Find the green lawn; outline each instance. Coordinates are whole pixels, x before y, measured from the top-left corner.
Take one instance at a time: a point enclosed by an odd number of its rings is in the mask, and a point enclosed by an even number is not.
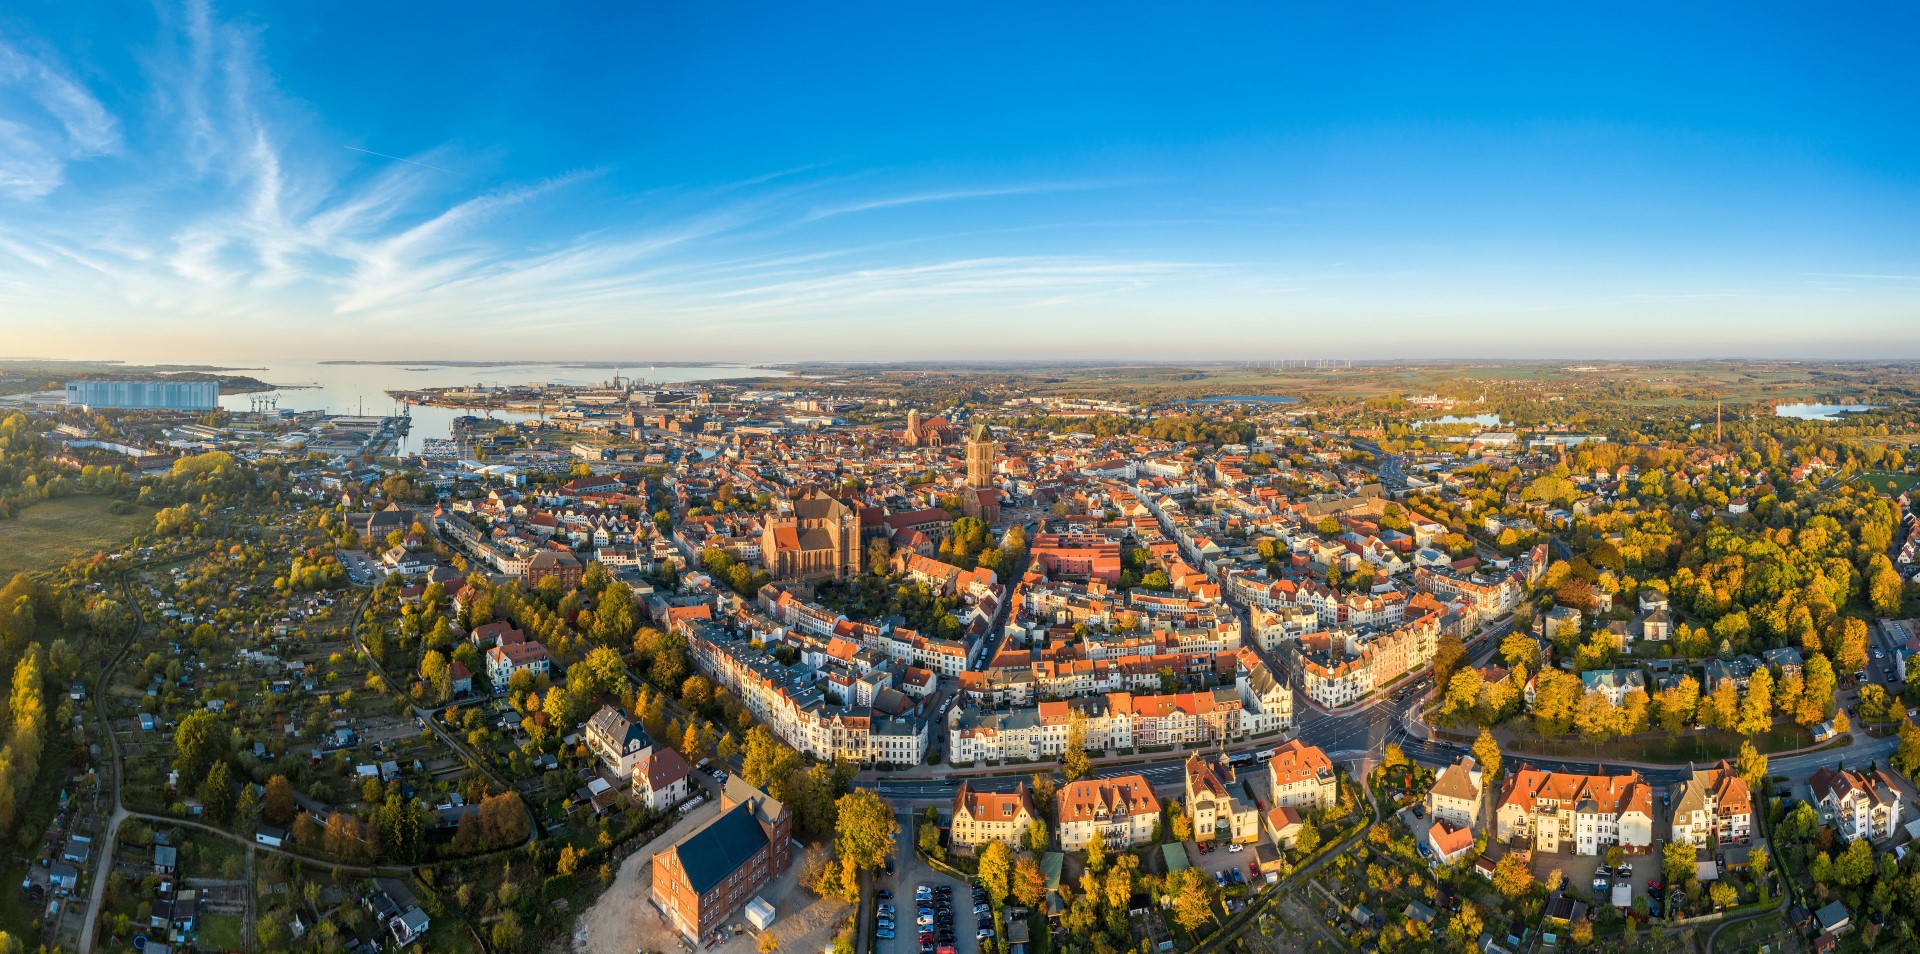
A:
[[[210,914],[200,917],[198,935],[199,947],[204,950],[241,950],[243,946],[243,926],[240,918],[228,915],[214,915]]]
[[[152,529],[153,510],[138,506],[129,514],[110,513],[114,500],[92,496],[75,496],[44,501],[18,511],[13,519],[0,521],[0,580],[22,571],[36,573],[64,563],[76,557],[119,548],[136,535]]]
[[[1853,478],[1852,483],[1859,485],[1865,485],[1892,496],[1911,491],[1920,483],[1920,475],[1891,473],[1887,472],[1865,472]]]
[[[1512,749],[1516,757],[1524,757],[1521,753],[1558,758],[1587,759],[1602,757],[1619,760],[1667,764],[1715,761],[1736,756],[1745,737],[1726,731],[1688,732],[1676,737],[1659,734],[1624,740],[1616,739],[1593,745],[1582,740],[1576,735],[1544,740],[1528,726],[1517,721],[1508,725],[1511,735],[1502,749]],[[1803,727],[1782,723],[1751,739],[1762,754],[1807,747],[1814,744],[1811,733]]]

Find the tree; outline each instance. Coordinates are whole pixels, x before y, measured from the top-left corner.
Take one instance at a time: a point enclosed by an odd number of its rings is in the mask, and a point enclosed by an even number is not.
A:
[[[1832,662],[1839,672],[1857,672],[1865,669],[1867,656],[1868,630],[1864,621],[1855,617],[1846,617],[1839,621],[1835,629],[1829,631],[1828,642],[1832,650]]]
[[[396,789],[388,794],[378,816],[378,823],[382,846],[390,857],[407,862],[417,861],[424,855],[427,826],[424,806],[416,799],[404,799]]]
[[[1084,777],[1091,771],[1090,759],[1085,750],[1087,730],[1087,718],[1079,709],[1073,709],[1069,715],[1063,764],[1063,773],[1068,781],[1072,782]]]
[[[224,825],[232,820],[235,808],[235,796],[229,768],[224,760],[214,763],[200,787],[200,795],[204,812],[214,823]]]
[[[1035,811],[1040,818],[1052,817],[1057,786],[1050,773],[1041,772],[1032,774],[1030,782],[1030,792]]]
[[[421,676],[428,687],[431,701],[438,703],[447,700],[451,695],[452,683],[451,670],[447,657],[438,650],[429,650],[423,658],[420,667]]]
[[[1530,868],[1522,862],[1517,854],[1511,852],[1504,855],[1496,865],[1492,884],[1500,894],[1509,901],[1515,901],[1524,896],[1532,890],[1534,881]]]
[[[1808,657],[1804,666],[1804,688],[1796,721],[1805,726],[1810,726],[1822,721],[1835,709],[1834,698],[1837,681],[1831,662],[1822,654]]]
[[[1902,608],[1903,586],[1900,576],[1884,553],[1874,553],[1868,574],[1868,596],[1876,614],[1882,616],[1897,616]]]
[[[491,930],[491,940],[495,950],[510,952],[519,950],[524,938],[524,932],[516,912],[508,908],[494,924]]]
[[[1536,730],[1543,736],[1556,737],[1565,734],[1574,724],[1576,710],[1582,698],[1583,688],[1581,681],[1577,676],[1550,667],[1541,670],[1537,676],[1533,718]]]
[[[1747,784],[1752,792],[1761,792],[1767,779],[1768,767],[1768,758],[1758,751],[1751,741],[1743,741],[1735,764],[1736,772]]]
[[[1658,707],[1661,726],[1669,735],[1678,736],[1695,723],[1699,698],[1699,683],[1691,676],[1684,676],[1676,687],[1660,690]]]
[[[892,855],[899,826],[890,806],[871,789],[857,789],[841,797],[837,803],[837,832],[835,838],[835,855],[853,865],[856,870],[873,870],[879,868]]]
[[[924,816],[919,822],[917,840],[919,850],[930,857],[941,860],[944,856],[940,837],[941,829],[938,824],[937,809],[933,806],[928,806]]]
[[[1311,823],[1307,823],[1302,825],[1295,842],[1295,847],[1304,854],[1309,855],[1319,846],[1320,836],[1317,826]]]
[[[1483,679],[1479,671],[1471,668],[1462,668],[1456,672],[1445,682],[1446,690],[1442,713],[1447,720],[1457,722],[1477,708],[1484,688]]]
[[[1509,667],[1526,669],[1531,672],[1539,667],[1539,644],[1531,635],[1515,630],[1504,637],[1500,645],[1501,656],[1505,659]]]
[[[1575,918],[1572,922],[1572,942],[1583,948],[1594,941],[1594,921],[1589,921],[1583,913],[1579,918]]]
[[[296,805],[293,791],[287,778],[283,775],[273,775],[266,784],[262,807],[262,817],[271,824],[284,827],[292,820]]]
[[[1847,887],[1862,884],[1872,876],[1874,865],[1873,851],[1866,838],[1858,838],[1849,844],[1847,848],[1833,863],[1833,876],[1836,883]]]
[[[1843,735],[1849,733],[1851,728],[1849,718],[1846,712],[1842,710],[1835,710],[1831,724],[1835,735]]]
[[[1205,883],[1198,870],[1189,868],[1170,875],[1168,880],[1173,897],[1173,906],[1176,922],[1189,933],[1196,931],[1212,918],[1212,906]]]
[[[1697,874],[1696,863],[1697,853],[1695,848],[1691,843],[1684,841],[1671,841],[1663,849],[1662,869],[1667,883],[1671,886],[1678,886],[1690,883]]]
[[[1764,732],[1771,727],[1773,717],[1772,690],[1771,674],[1765,669],[1759,669],[1751,677],[1747,693],[1740,705],[1736,728],[1743,735],[1751,736]]]
[[[1008,894],[1013,861],[1011,849],[1003,842],[996,840],[990,842],[982,849],[978,860],[977,877],[996,905],[1003,903]]]
[[[1488,730],[1482,729],[1472,746],[1472,754],[1481,767],[1483,772],[1485,783],[1490,784],[1499,778],[1503,759],[1498,743]]]
[[[1618,722],[1615,708],[1604,692],[1597,690],[1587,690],[1581,697],[1575,713],[1575,723],[1584,739],[1590,742],[1599,742],[1611,737],[1616,730]]]
[[[1086,849],[1086,870],[1096,872],[1102,871],[1106,863],[1106,847],[1103,837],[1097,836],[1089,840]]]
[[[225,756],[228,734],[220,725],[214,713],[206,709],[197,709],[179,722],[174,738],[176,749],[174,767],[184,780],[205,779],[213,763]]]
[[[1713,903],[1717,908],[1724,909],[1732,907],[1737,902],[1737,891],[1731,884],[1725,881],[1715,881],[1708,890],[1709,895]]]
[[[1920,771],[1920,728],[1907,718],[1903,706],[1900,717],[1901,725],[1898,734],[1899,743],[1895,752],[1890,758],[1891,765],[1899,771],[1912,778]]]
[[[1047,850],[1050,840],[1050,833],[1047,825],[1043,820],[1036,819],[1030,822],[1024,840],[1029,851],[1036,855],[1043,853]]]
[[[1437,641],[1432,666],[1436,685],[1448,685],[1458,670],[1466,655],[1466,650],[1460,638],[1449,631]]]
[[[1762,843],[1753,846],[1749,853],[1749,869],[1764,893],[1769,873],[1769,865],[1770,857],[1766,845]]]
[[[1012,895],[1028,908],[1037,908],[1046,896],[1047,884],[1045,875],[1032,856],[1022,856],[1016,863],[1013,874]]]

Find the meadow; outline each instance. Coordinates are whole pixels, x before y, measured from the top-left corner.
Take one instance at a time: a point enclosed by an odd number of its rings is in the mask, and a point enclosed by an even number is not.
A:
[[[18,511],[12,519],[0,520],[0,579],[7,579],[19,572],[37,573],[55,568],[76,557],[118,549],[136,535],[152,530],[153,510],[139,506],[127,513],[113,513],[114,499],[92,496],[74,496],[43,501]]]

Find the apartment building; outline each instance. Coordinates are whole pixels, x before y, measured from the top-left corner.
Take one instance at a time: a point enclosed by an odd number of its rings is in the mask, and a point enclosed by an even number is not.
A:
[[[1331,709],[1349,705],[1408,672],[1425,666],[1433,660],[1442,621],[1438,613],[1427,612],[1390,630],[1338,630],[1302,635],[1300,655],[1303,689],[1309,698]]]
[[[1012,793],[996,793],[976,790],[963,781],[955,795],[950,833],[951,842],[955,849],[970,852],[991,841],[1000,841],[1012,847],[1020,846],[1036,816],[1027,785],[1022,781]]]
[[[1223,687],[1206,691],[1144,696],[1121,692],[995,711],[959,705],[948,716],[949,759],[957,764],[987,760],[1052,758],[1064,753],[1068,726],[1075,711],[1086,720],[1085,748],[1095,750],[1171,744],[1194,745],[1225,741],[1246,735],[1245,708],[1236,689]]]
[[[1753,831],[1753,803],[1748,784],[1735,772],[1727,761],[1723,760],[1707,769],[1695,769],[1690,763],[1687,773],[1680,781],[1678,795],[1673,802],[1671,820],[1671,840],[1689,842],[1700,848],[1709,848],[1750,838]]]
[[[1304,812],[1332,807],[1338,799],[1338,783],[1333,764],[1322,749],[1294,740],[1276,748],[1268,761],[1270,806],[1294,808]]]
[[[1190,756],[1185,765],[1186,809],[1192,817],[1194,838],[1200,841],[1222,839],[1243,844],[1257,841],[1259,834],[1259,810],[1253,803],[1236,792],[1237,773],[1223,754],[1217,760],[1209,760],[1196,753]]]
[[[617,777],[626,778],[633,776],[636,766],[650,755],[653,749],[653,742],[640,724],[616,706],[604,705],[586,724],[585,739],[589,747]]]
[[[1478,825],[1484,798],[1484,777],[1481,768],[1471,755],[1462,755],[1456,762],[1442,770],[1436,778],[1425,799],[1427,809],[1435,819],[1446,819],[1461,828],[1472,828]]]
[[[1809,781],[1816,806],[1844,840],[1851,841],[1861,838],[1878,841],[1893,837],[1899,828],[1903,805],[1898,784],[1883,768],[1868,772],[1822,767]]]
[[[735,776],[729,778],[720,797],[720,814],[679,841],[660,850],[652,858],[652,900],[684,937],[697,943],[729,920],[759,891],[786,871],[792,860],[792,812],[780,802]]]
[[[1147,780],[1141,775],[1124,775],[1105,779],[1085,779],[1068,784],[1056,793],[1059,838],[1062,849],[1068,851],[1082,850],[1097,837],[1109,848],[1120,849],[1152,842],[1160,819],[1160,804]]]
[[[1652,841],[1653,798],[1651,786],[1635,772],[1617,776],[1553,773],[1524,768],[1507,778],[1497,800],[1495,839],[1502,841],[1518,840],[1539,851],[1596,855],[1616,843],[1629,852],[1648,852]]]

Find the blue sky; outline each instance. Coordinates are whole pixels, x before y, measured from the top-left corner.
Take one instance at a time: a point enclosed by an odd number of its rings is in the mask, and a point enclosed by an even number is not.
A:
[[[189,357],[1082,358],[1789,355],[1920,357],[1920,13],[1899,5],[1849,7],[1845,15],[1789,4],[1539,5],[1206,6],[1128,5],[323,3],[253,9],[196,3],[84,4],[23,0],[0,9],[0,354],[85,357]]]

